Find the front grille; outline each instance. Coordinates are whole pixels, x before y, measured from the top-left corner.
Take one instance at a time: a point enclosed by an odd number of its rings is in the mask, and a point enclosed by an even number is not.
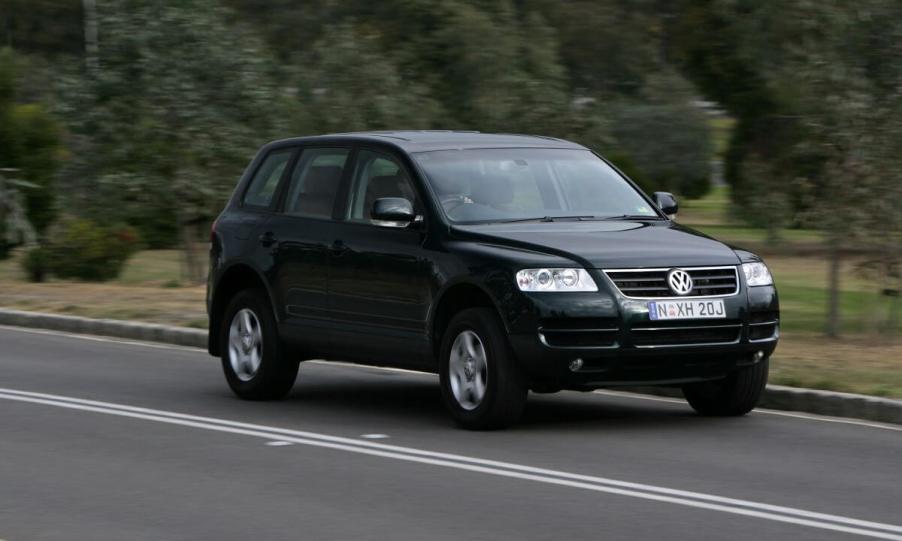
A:
[[[671,268],[659,268],[655,269],[627,269],[605,270],[605,273],[623,295],[635,298],[652,298],[673,297],[677,296],[668,286],[667,275]],[[710,267],[680,268],[691,275],[693,286],[691,292],[681,297],[728,296],[738,293],[738,276],[736,267],[730,266]]]
[[[617,347],[617,337],[620,329],[617,318],[561,318],[559,319],[545,319],[541,321],[539,331],[539,338],[549,346],[561,348],[608,348]]]
[[[686,345],[734,343],[738,341],[742,326],[740,322],[735,320],[719,320],[710,322],[689,322],[683,321],[657,322],[647,325],[633,326],[632,331],[632,342],[637,347],[676,346]]]

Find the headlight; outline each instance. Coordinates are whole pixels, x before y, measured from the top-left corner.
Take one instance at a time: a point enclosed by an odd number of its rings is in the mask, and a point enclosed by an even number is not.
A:
[[[520,270],[516,275],[517,285],[521,291],[535,292],[546,291],[569,292],[592,292],[597,291],[597,287],[591,276],[583,269],[561,268],[543,268],[541,269],[528,269]]]
[[[764,286],[773,284],[773,279],[766,265],[760,262],[754,263],[746,263],[742,265],[742,267],[745,277],[746,282],[748,286]]]

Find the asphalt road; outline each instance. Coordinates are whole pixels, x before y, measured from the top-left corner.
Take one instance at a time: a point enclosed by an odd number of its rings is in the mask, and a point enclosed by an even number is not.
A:
[[[442,410],[435,376],[325,363],[305,363],[290,398],[276,403],[245,403],[229,394],[217,361],[199,350],[0,328],[0,540],[208,539],[456,539],[645,539],[816,540],[869,538],[902,539],[902,428],[764,412],[737,419],[706,419],[695,416],[684,402],[610,394],[570,393],[531,396],[523,423],[504,432],[476,433],[455,429]]]

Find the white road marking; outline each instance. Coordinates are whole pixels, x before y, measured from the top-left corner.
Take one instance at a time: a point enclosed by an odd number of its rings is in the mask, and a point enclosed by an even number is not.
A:
[[[293,442],[286,441],[280,440],[275,440],[277,441],[272,441],[266,442],[266,446],[276,447],[289,446],[294,445]]]
[[[0,325],[0,329],[38,334],[54,335],[85,340],[147,347],[152,348],[178,350],[206,355],[205,350],[201,348],[154,343],[57,331]],[[850,418],[836,417],[762,408],[756,408],[752,414],[766,414],[813,421],[844,424],[893,431],[902,431],[902,426],[881,423]],[[631,399],[685,405],[685,401],[680,399],[604,389],[592,391],[596,394],[605,395]],[[438,377],[432,373],[421,371],[388,367],[371,366],[339,361],[310,360],[304,362],[325,365],[339,365],[394,372],[421,376]],[[196,360],[211,363],[214,359],[208,356]]]
[[[282,441],[311,446],[342,450],[349,452],[500,476],[674,504],[869,537],[902,541],[902,526],[876,522],[734,498],[554,470],[460,455],[378,443],[329,435],[137,407],[70,397],[0,388],[0,399],[9,400],[138,419],[207,430],[263,438],[269,441]]]
[[[389,437],[388,435],[384,434],[376,433],[372,433],[374,434],[364,434],[360,436],[361,438],[368,439],[388,439]]]

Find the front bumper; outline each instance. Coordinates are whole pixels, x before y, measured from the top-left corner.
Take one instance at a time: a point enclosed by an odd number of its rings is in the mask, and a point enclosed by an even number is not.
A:
[[[779,305],[776,289],[771,286],[747,288],[744,283],[737,294],[722,298],[726,312],[725,319],[654,322],[649,319],[647,301],[627,298],[615,292],[523,294],[522,309],[508,322],[511,345],[522,367],[537,387],[582,389],[623,385],[674,385],[720,378],[741,367],[754,364],[756,352],[762,352],[765,358],[773,352],[779,339]],[[578,359],[582,360],[578,369],[572,369],[571,363]]]

